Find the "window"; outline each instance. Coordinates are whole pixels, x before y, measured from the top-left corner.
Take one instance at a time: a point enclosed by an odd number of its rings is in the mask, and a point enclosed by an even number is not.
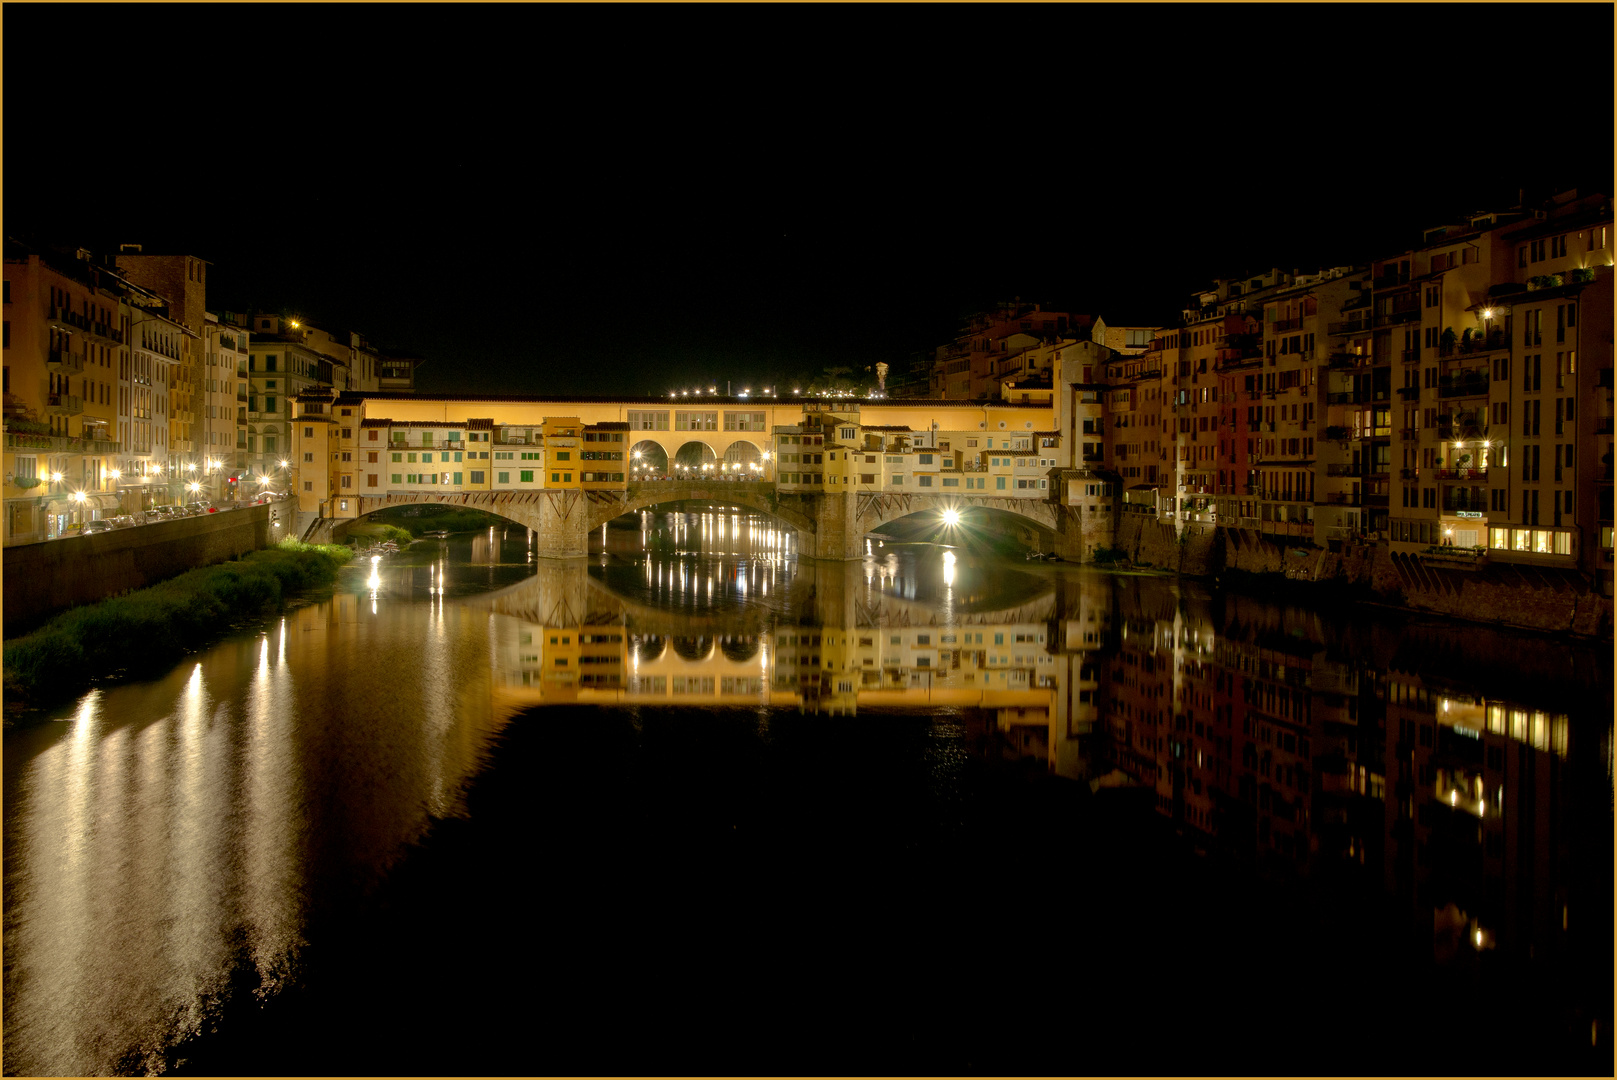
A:
[[[314,457],[312,452],[305,452],[303,456],[303,461],[306,463],[312,463]]]
[[[559,461],[570,461],[570,452],[566,451],[556,451],[554,454],[554,460]]]
[[[397,485],[403,482],[401,474],[391,474],[391,484]]]
[[[532,470],[521,470],[519,473],[520,482],[528,483],[533,481],[534,474]]]
[[[505,484],[509,483],[509,473],[502,471],[497,473],[497,483],[501,484]]]
[[[340,479],[340,487],[344,488],[348,488],[352,487],[352,476],[348,475],[343,475]]]
[[[367,482],[366,486],[374,488],[378,486],[378,476],[375,474],[368,474],[366,478]]]

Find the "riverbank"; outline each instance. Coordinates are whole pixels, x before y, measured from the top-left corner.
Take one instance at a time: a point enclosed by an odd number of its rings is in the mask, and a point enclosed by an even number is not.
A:
[[[1609,640],[1613,637],[1613,600],[1598,594],[1587,577],[1570,568],[1495,560],[1479,565],[1459,566],[1370,544],[1345,544],[1339,551],[1316,547],[1297,537],[1291,544],[1250,530],[1194,525],[1180,532],[1163,523],[1127,514],[1118,527],[1117,546],[1133,567],[1149,567],[1261,595],[1280,596],[1313,604],[1366,603],[1413,613],[1555,634]]]
[[[297,593],[333,585],[339,568],[352,557],[348,548],[335,545],[307,545],[291,539],[271,548],[253,552],[236,561],[189,571],[160,584],[72,609],[37,630],[4,644],[4,682],[6,723],[22,712],[45,708],[74,697],[100,680],[167,670],[185,654],[233,628],[278,610]]]

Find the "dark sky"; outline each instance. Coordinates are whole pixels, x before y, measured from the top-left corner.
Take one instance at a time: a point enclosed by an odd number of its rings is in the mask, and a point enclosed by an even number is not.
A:
[[[7,233],[105,248],[124,241],[211,258],[210,307],[280,309],[426,355],[424,390],[654,393],[716,380],[760,385],[835,365],[896,364],[947,339],[966,312],[1015,295],[1124,322],[1163,323],[1214,276],[1364,262],[1408,245],[1423,227],[1567,187],[1612,189],[1611,52],[1604,44],[1564,79],[1512,79],[1507,40],[1611,41],[1610,5],[1487,7],[1484,40],[1439,29],[1458,9],[1402,5],[961,7],[788,6],[5,6],[4,217]],[[72,64],[50,47],[64,17],[83,25]]]

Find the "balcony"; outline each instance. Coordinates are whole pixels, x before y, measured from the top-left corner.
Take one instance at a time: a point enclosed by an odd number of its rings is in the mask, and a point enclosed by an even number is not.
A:
[[[1324,436],[1327,440],[1344,441],[1351,439],[1353,436],[1352,428],[1346,426],[1335,425],[1324,428]]]
[[[1329,354],[1328,366],[1335,369],[1348,369],[1370,365],[1372,358],[1369,354],[1339,351]]]
[[[1418,321],[1420,314],[1418,307],[1413,307],[1406,310],[1395,310],[1376,316],[1374,320],[1374,327],[1382,327]]]
[[[1361,495],[1357,493],[1334,492],[1326,494],[1323,501],[1326,505],[1349,506],[1357,507],[1363,505]]]
[[[1358,476],[1362,475],[1361,466],[1349,464],[1330,464],[1326,466],[1326,475],[1336,477]]]
[[[1302,323],[1302,318],[1291,318],[1293,319],[1278,320],[1271,324],[1270,328],[1270,332],[1276,334],[1282,334],[1300,330]]]
[[[1360,404],[1367,403],[1368,399],[1367,394],[1357,391],[1339,393],[1331,393],[1326,395],[1327,404],[1331,405],[1348,404]]]
[[[81,414],[83,410],[83,397],[60,393],[48,395],[47,411],[51,414],[72,416]]]
[[[1411,468],[1404,468],[1400,470],[1400,478],[1404,480],[1417,480],[1419,476],[1419,469]]]
[[[1482,496],[1482,491],[1474,490],[1471,497],[1457,497],[1466,495],[1466,491],[1456,489],[1446,493],[1456,497],[1446,498],[1441,501],[1441,508],[1444,513],[1477,512],[1486,513],[1488,509],[1488,499]]]
[[[1487,396],[1489,392],[1489,372],[1485,371],[1467,372],[1457,376],[1439,376],[1439,398],[1447,398],[1477,396]]]
[[[244,392],[238,392],[236,395],[236,400],[241,403],[245,404],[248,400],[248,395]]]
[[[1405,401],[1413,401],[1418,400],[1421,388],[1418,386],[1408,386],[1399,388],[1397,392],[1400,398]]]
[[[1368,332],[1371,328],[1371,323],[1361,318],[1357,319],[1329,322],[1328,327],[1328,335],[1343,335]]]
[[[113,344],[123,344],[123,333],[109,324],[105,323],[88,323],[86,332],[90,337]]]
[[[1369,492],[1362,495],[1360,505],[1371,507],[1385,507],[1389,506],[1389,495],[1386,493]]]
[[[40,451],[59,454],[76,454],[80,453],[100,455],[119,453],[119,444],[111,441],[60,436],[7,433],[5,445],[7,450],[20,451]]]
[[[51,350],[48,356],[47,366],[49,371],[59,374],[74,375],[82,373],[85,362],[83,355],[63,350]]]
[[[236,372],[237,377],[244,378],[248,376],[249,372],[246,364],[238,364]]]
[[[1436,474],[1439,479],[1453,481],[1482,480],[1487,478],[1488,468],[1484,467],[1469,467],[1467,468],[1449,468],[1436,470]]]
[[[1417,347],[1410,349],[1405,349],[1400,351],[1400,362],[1405,363],[1414,363],[1419,361],[1419,351]]]

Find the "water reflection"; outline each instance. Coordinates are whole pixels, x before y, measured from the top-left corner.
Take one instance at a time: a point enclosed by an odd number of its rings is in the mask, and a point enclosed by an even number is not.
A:
[[[6,734],[6,1051],[8,1071],[33,1075],[162,1070],[171,1047],[206,1027],[234,983],[266,998],[296,979],[317,913],[374,888],[436,821],[466,815],[466,792],[512,722],[590,723],[589,707],[626,714],[679,705],[857,715],[862,708],[979,709],[994,732],[993,753],[1070,779],[1176,828],[1196,845],[1316,876],[1373,881],[1402,904],[1438,959],[1461,964],[1493,953],[1549,958],[1572,955],[1606,915],[1590,845],[1609,844],[1611,673],[1605,653],[1469,628],[1460,649],[1453,629],[1287,607],[1146,577],[1111,577],[1071,567],[1011,565],[958,550],[886,547],[853,564],[799,562],[788,539],[760,518],[711,512],[651,516],[609,530],[589,561],[534,562],[525,529],[478,533],[351,569],[335,597],[200,654],[164,678],[90,693],[56,724]]]

